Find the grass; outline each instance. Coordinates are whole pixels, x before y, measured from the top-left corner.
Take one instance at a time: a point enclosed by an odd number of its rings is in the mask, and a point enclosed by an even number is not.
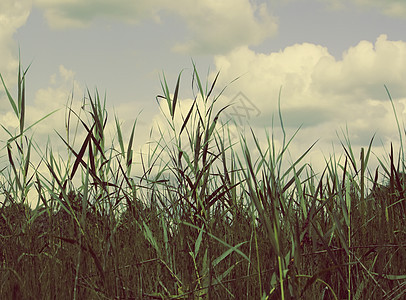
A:
[[[2,171],[0,217],[0,294],[9,299],[379,299],[403,299],[406,294],[406,201],[405,160],[402,148],[396,158],[392,147],[387,158],[380,158],[379,168],[370,171],[368,167],[373,139],[367,149],[362,149],[358,160],[346,135],[341,139],[344,160],[337,160],[335,154],[327,159],[323,173],[317,174],[305,160],[313,145],[299,157],[288,162],[290,145],[297,132],[291,137],[286,136],[281,112],[279,116],[283,140],[281,147],[277,149],[273,131],[267,134],[266,143],[259,141],[253,129],[247,135],[241,134],[237,143],[231,137],[230,124],[221,122],[221,116],[227,107],[216,107],[221,92],[215,96],[218,73],[212,83],[203,83],[193,63],[192,89],[195,96],[193,103],[182,113],[179,98],[181,73],[171,95],[165,76],[162,81],[162,94],[157,98],[168,126],[160,128],[159,137],[140,158],[143,172],[135,175],[132,169],[134,162],[135,122],[127,140],[123,135],[119,119],[115,116],[116,134],[113,144],[107,145],[105,128],[107,123],[106,101],[96,91],[93,96],[89,91],[84,101],[85,117],[68,105],[66,116],[66,134],[58,133],[69,154],[65,159],[53,152],[51,144],[41,147],[29,133],[31,128],[46,117],[27,127],[25,123],[25,82],[27,71],[20,68],[18,76],[17,99],[13,98],[2,79],[7,96],[19,123],[15,133],[2,126],[9,137],[1,151],[8,164]],[[77,147],[77,136],[70,137],[74,120],[87,134]],[[394,109],[402,145],[402,131]],[[28,194],[38,202],[29,205]],[[37,162],[33,158],[34,154],[42,158]]]

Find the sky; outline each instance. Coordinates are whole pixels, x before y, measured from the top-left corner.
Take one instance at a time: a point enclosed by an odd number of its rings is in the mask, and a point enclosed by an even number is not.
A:
[[[173,93],[178,74],[182,72],[180,91],[181,107],[186,112],[192,100],[191,75],[194,61],[203,80],[211,80],[220,72],[216,85],[218,94],[223,87],[227,87],[219,98],[218,105],[234,104],[223,116],[236,119],[235,127],[230,129],[236,136],[250,126],[256,132],[262,145],[266,145],[265,130],[280,130],[278,115],[278,101],[280,92],[280,106],[286,132],[290,135],[301,128],[289,148],[292,158],[299,157],[313,142],[318,141],[309,158],[315,169],[324,167],[324,159],[334,152],[343,153],[339,139],[344,131],[348,135],[357,158],[361,147],[367,147],[375,133],[372,151],[378,158],[389,151],[391,142],[399,148],[399,135],[393,110],[385,86],[390,92],[401,125],[406,116],[406,2],[402,0],[210,0],[203,1],[127,0],[1,0],[0,5],[0,72],[11,92],[15,95],[19,56],[24,67],[30,66],[27,75],[27,124],[31,124],[51,111],[60,110],[34,128],[35,141],[45,144],[49,136],[53,145],[59,143],[55,130],[63,134],[65,109],[68,99],[73,95],[74,107],[79,110],[87,88],[93,94],[96,88],[102,96],[106,95],[110,118],[108,128],[114,136],[114,113],[122,121],[123,135],[128,136],[133,123],[137,119],[135,146],[142,152],[153,123],[163,124],[156,96],[162,94],[160,81],[164,75]],[[18,130],[18,123],[2,88],[0,92],[0,123],[11,132]],[[4,144],[8,134],[1,132],[0,143]]]

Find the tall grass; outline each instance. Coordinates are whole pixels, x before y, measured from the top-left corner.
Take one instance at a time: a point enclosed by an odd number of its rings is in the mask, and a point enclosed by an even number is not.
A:
[[[380,170],[368,170],[373,138],[367,150],[362,149],[358,160],[345,133],[341,139],[344,161],[333,155],[327,160],[323,173],[317,174],[305,160],[313,145],[300,156],[288,162],[289,148],[297,132],[291,138],[286,135],[280,109],[279,118],[283,139],[280,149],[276,145],[274,130],[267,134],[266,143],[260,142],[252,129],[249,135],[241,134],[237,143],[231,137],[229,123],[220,122],[226,107],[216,107],[222,91],[216,94],[217,74],[212,82],[203,83],[193,63],[192,88],[195,96],[190,107],[180,107],[180,73],[172,95],[166,79],[162,79],[162,92],[157,98],[167,125],[160,128],[160,136],[140,158],[143,172],[135,175],[132,167],[134,163],[135,121],[129,137],[124,137],[119,119],[115,116],[116,135],[111,145],[107,144],[105,131],[107,122],[106,99],[88,91],[84,100],[85,116],[68,105],[66,116],[66,136],[58,133],[69,154],[68,159],[54,153],[51,144],[43,146],[36,144],[34,136],[28,136],[30,126],[25,125],[25,81],[27,69],[18,73],[17,98],[13,98],[1,77],[10,104],[19,121],[19,128],[13,133],[1,125],[10,137],[3,148],[8,165],[2,170],[0,220],[1,295],[8,299],[291,299],[403,299],[406,294],[405,172],[405,163],[402,145],[397,158],[392,147],[387,159],[380,158]],[[86,134],[79,145],[75,144],[77,136],[70,137],[74,117]],[[33,193],[37,202],[28,203],[28,193]],[[37,162],[32,159],[33,150],[41,159]]]

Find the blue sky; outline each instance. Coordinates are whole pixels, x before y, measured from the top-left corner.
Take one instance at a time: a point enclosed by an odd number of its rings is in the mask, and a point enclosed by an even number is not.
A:
[[[180,71],[184,69],[181,96],[186,108],[191,95],[190,76],[193,58],[203,78],[210,68],[210,77],[220,70],[219,90],[237,77],[242,76],[225,91],[220,103],[227,104],[241,92],[261,113],[244,120],[260,134],[271,125],[272,115],[276,114],[279,89],[282,85],[281,107],[286,119],[286,127],[293,132],[299,125],[303,126],[291,150],[293,156],[298,155],[315,140],[320,138],[315,157],[331,152],[331,143],[338,141],[336,134],[347,126],[355,149],[367,146],[372,135],[377,131],[377,138],[374,149],[377,155],[382,154],[391,142],[398,142],[396,125],[383,84],[390,89],[401,119],[406,115],[406,1],[354,0],[293,0],[257,1],[239,0],[209,1],[182,1],[76,0],[2,0],[0,7],[0,70],[12,90],[16,80],[19,46],[24,66],[32,62],[27,79],[28,98],[27,119],[31,123],[53,109],[62,108],[61,114],[53,116],[45,125],[38,126],[36,134],[40,140],[54,134],[54,129],[63,131],[63,108],[73,88],[75,100],[80,103],[87,86],[92,92],[96,86],[102,94],[106,92],[109,109],[113,109],[123,121],[123,126],[129,130],[133,121],[142,110],[137,129],[138,141],[146,141],[148,130],[154,120],[159,120],[159,109],[154,97],[160,93],[160,77],[164,71],[172,88]],[[0,92],[0,122],[12,131],[16,124],[4,93]]]

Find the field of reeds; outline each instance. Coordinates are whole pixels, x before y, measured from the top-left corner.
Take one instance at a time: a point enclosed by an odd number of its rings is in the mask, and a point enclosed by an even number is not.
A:
[[[281,111],[279,117],[283,139],[281,147],[276,147],[273,132],[268,133],[266,143],[258,140],[254,131],[233,141],[227,122],[221,122],[221,116],[228,107],[216,107],[220,95],[215,86],[217,77],[211,82],[202,82],[193,63],[192,89],[195,93],[194,103],[181,114],[178,100],[181,74],[172,91],[163,77],[161,94],[156,101],[165,103],[167,113],[163,113],[168,130],[157,140],[148,144],[148,151],[139,157],[143,172],[134,175],[135,122],[129,136],[123,136],[120,121],[115,117],[116,135],[113,143],[107,145],[105,129],[108,117],[105,100],[89,91],[84,100],[85,115],[73,110],[71,105],[67,105],[66,133],[58,133],[68,152],[67,158],[54,152],[51,145],[38,145],[31,130],[37,123],[25,125],[25,84],[27,69],[19,68],[17,92],[14,97],[3,80],[3,87],[20,126],[13,132],[1,125],[9,137],[2,146],[0,156],[8,163],[1,171],[0,194],[0,294],[3,299],[404,299],[406,295],[406,193],[405,160],[402,140],[405,130],[399,126],[401,149],[391,149],[386,158],[380,158],[378,169],[368,169],[373,137],[368,148],[354,154],[349,138],[341,140],[343,159],[326,158],[324,171],[316,173],[305,160],[312,147],[291,162],[286,161],[293,136],[286,136]],[[69,128],[75,120],[86,133],[83,141],[78,141]]]

